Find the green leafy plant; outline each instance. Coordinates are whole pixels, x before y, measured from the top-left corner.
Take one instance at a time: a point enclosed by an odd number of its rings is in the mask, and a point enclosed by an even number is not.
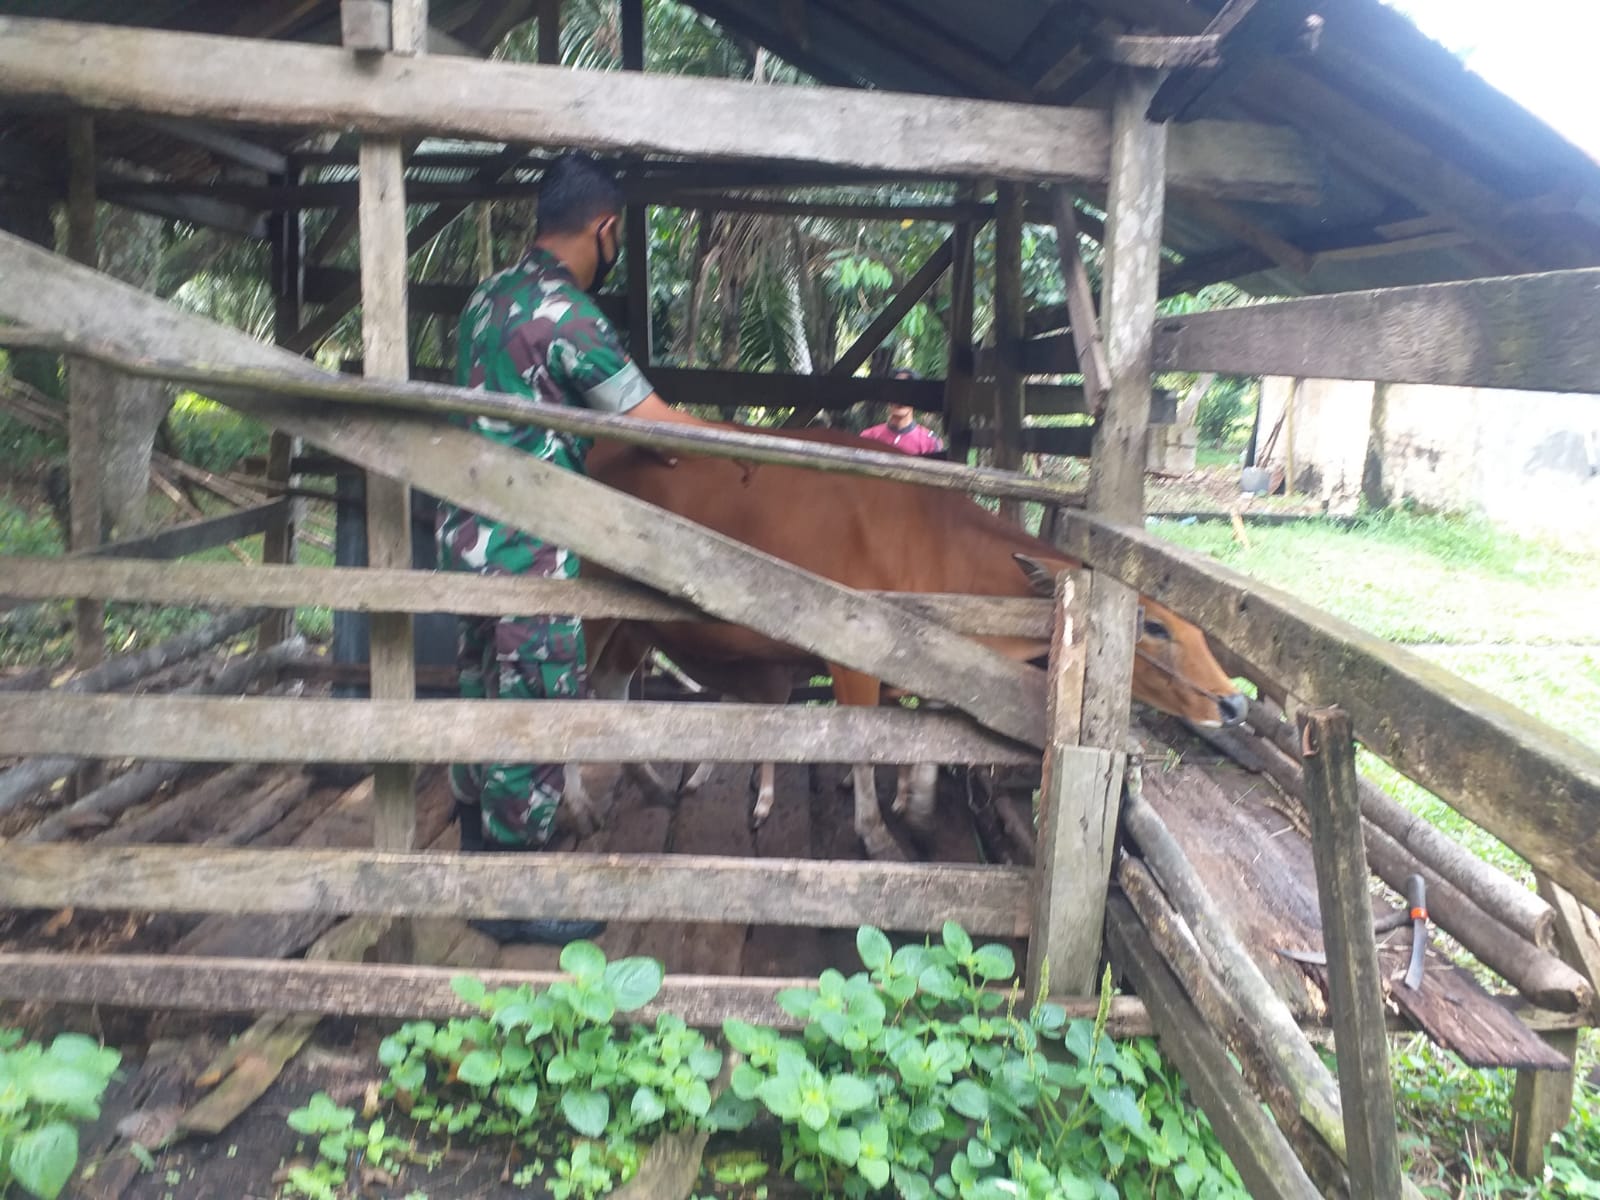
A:
[[[864,926],[856,939],[865,973],[823,972],[817,989],[791,989],[777,997],[784,1009],[806,1023],[800,1039],[731,1019],[724,1027],[729,1044],[746,1057],[730,1077],[733,1096],[766,1109],[782,1123],[784,1170],[825,1195],[865,1196],[891,1186],[904,1200],[1035,1198],[1076,1200],[1244,1196],[1243,1186],[1202,1115],[1185,1102],[1182,1087],[1148,1039],[1119,1045],[1104,1035],[1111,991],[1107,976],[1097,1019],[1067,1020],[1064,1010],[1048,1002],[1019,1014],[1014,957],[1003,945],[976,946],[958,924],[946,923],[940,943],[893,947],[882,931]]]
[[[347,1182],[352,1162],[359,1162],[370,1171],[385,1171],[416,1157],[411,1142],[389,1135],[384,1118],[375,1119],[364,1128],[358,1126],[354,1109],[337,1105],[325,1092],[317,1092],[305,1106],[290,1113],[287,1118],[288,1126],[306,1138],[317,1139],[317,1156],[309,1163],[295,1163],[288,1168],[284,1192],[320,1200],[334,1200]]]
[[[0,1198],[10,1195],[13,1184],[26,1195],[51,1200],[61,1194],[78,1163],[79,1147],[76,1123],[98,1119],[102,1098],[120,1063],[120,1052],[83,1035],[68,1033],[57,1036],[47,1049],[37,1043],[24,1041],[18,1031],[0,1028]]]
[[[452,982],[458,995],[481,1015],[440,1024],[424,1021],[407,1023],[380,1045],[380,1062],[389,1070],[385,1089],[399,1107],[438,1136],[510,1137],[528,1156],[515,1177],[523,1185],[551,1169],[545,1185],[556,1200],[602,1195],[637,1171],[640,1140],[701,1121],[714,1126],[745,1114],[712,1103],[710,1084],[722,1068],[722,1052],[677,1017],[663,1013],[652,1026],[614,1027],[612,1018],[641,1008],[657,996],[664,976],[660,963],[640,957],[608,962],[598,946],[579,941],[564,947],[559,964],[571,977],[538,992],[526,986],[489,991],[480,981],[462,976]],[[551,1128],[567,1131],[551,1145]]]

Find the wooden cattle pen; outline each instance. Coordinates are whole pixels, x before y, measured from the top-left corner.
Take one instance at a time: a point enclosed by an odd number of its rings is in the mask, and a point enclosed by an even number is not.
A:
[[[1106,958],[1137,1001],[1117,1010],[1120,1029],[1154,1028],[1257,1196],[1402,1195],[1386,1028],[1421,1028],[1476,1064],[1518,1067],[1518,1160],[1530,1170],[1565,1113],[1576,1032],[1592,1023],[1600,958],[1600,756],[1494,697],[1289,597],[1166,546],[1143,532],[1143,474],[1156,371],[1195,370],[1600,392],[1600,168],[1463,72],[1374,0],[1321,20],[1309,3],[1100,0],[937,6],[929,21],[888,0],[695,0],[707,19],[790,60],[828,87],[789,87],[563,68],[543,48],[560,3],[464,0],[226,5],[188,0],[127,18],[114,5],[73,4],[69,22],[0,14],[0,347],[68,358],[74,504],[100,451],[81,363],[190,384],[275,430],[267,477],[283,493],[226,515],[104,547],[85,531],[66,558],[0,563],[0,593],[14,601],[77,600],[79,677],[0,695],[1,813],[88,763],[135,760],[148,781],[191,762],[355,764],[374,768],[370,850],[157,845],[133,835],[74,843],[72,815],[112,820],[149,791],[91,779],[53,827],[0,843],[0,906],[360,919],[307,958],[0,953],[0,999],[224,1012],[398,1016],[458,1012],[446,967],[422,965],[413,922],[440,917],[533,917],[931,931],[954,919],[975,935],[1029,940],[1028,982],[1085,1011]],[[652,381],[674,402],[823,409],[895,399],[944,415],[959,461],[934,463],[551,409],[517,419],[689,452],[889,478],[1047,506],[1050,536],[1085,568],[1063,575],[1053,601],[855,592],[451,425],[450,414],[506,415],[503,399],[417,380],[407,343],[408,312],[459,308],[463,283],[410,280],[407,261],[473,203],[530,192],[545,153],[563,145],[622,152],[629,204],[944,222],[952,233],[827,376],[768,376],[655,364],[641,219],[629,222],[630,287],[616,314]],[[490,760],[999,764],[1043,771],[1031,867],[586,852],[470,859],[436,850],[418,812],[418,765]],[[418,699],[412,620],[421,613],[534,612],[744,624],[954,711],[563,701],[533,723],[501,706]],[[1300,804],[1275,812],[1129,751],[1129,687],[1140,593],[1201,625],[1234,673],[1257,684],[1249,728],[1199,734]],[[277,346],[190,315],[90,268],[97,198],[222,227],[271,245]],[[122,695],[131,668],[102,658],[100,605],[116,600],[228,608],[263,634],[248,664],[185,695]],[[539,533],[633,582],[518,582],[412,570],[410,488]],[[371,614],[370,700],[240,696],[299,652],[283,614],[310,602]],[[1522,1000],[1507,1004],[1434,952],[1420,990],[1394,983],[1396,949],[1374,942],[1368,866],[1396,890],[1421,873],[1436,920]],[[294,566],[295,499],[314,451],[366,477],[367,567]],[[1355,742],[1512,847],[1540,877],[1535,897],[1398,812],[1354,773]],[[853,378],[914,303],[947,277],[953,298],[948,377],[940,382]],[[706,1025],[732,1015],[784,1023],[772,997],[790,978],[670,976],[660,1003]],[[1066,304],[1025,312],[1020,245],[1027,221],[1058,228]],[[907,178],[959,181],[965,198],[917,209],[793,192]],[[1293,300],[1181,317],[1158,317],[1157,298],[1225,279]],[[360,230],[360,274],[328,268],[301,236],[304,210],[338,207],[340,238]],[[359,301],[365,379],[321,370],[304,357]],[[995,223],[995,322],[986,348],[973,339],[976,228]],[[1028,450],[1092,455],[1087,494],[1018,471]],[[512,25],[538,17],[544,66],[478,61]],[[266,564],[235,568],[173,561],[256,532],[266,532]],[[1012,664],[971,639],[989,633],[1050,640],[1047,669]],[[72,262],[23,218],[60,199],[71,215]],[[643,69],[641,0],[621,0],[624,66]],[[357,163],[355,185],[305,180],[314,160]],[[1030,413],[1091,413],[1083,430],[1031,429]],[[1327,953],[1320,967],[1276,955],[1290,934]],[[490,145],[475,153],[418,149],[432,135]],[[1305,1032],[1332,1027],[1337,1080]],[[1104,248],[1098,299],[1078,246]],[[992,446],[993,467],[965,465],[973,444]],[[306,150],[307,131],[351,131]]]

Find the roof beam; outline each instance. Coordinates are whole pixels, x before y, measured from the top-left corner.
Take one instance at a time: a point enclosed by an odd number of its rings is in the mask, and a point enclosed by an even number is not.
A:
[[[510,142],[529,139],[608,150],[718,158],[816,162],[892,171],[1104,183],[1110,172],[1110,120],[1105,112],[824,88],[779,88],[738,82],[389,55],[363,66],[343,49],[56,21],[0,18],[0,90],[6,95],[84,107],[313,128],[344,127],[395,136],[426,133]],[[1316,193],[1319,176],[1297,137],[1272,127],[1209,122],[1191,124],[1171,140],[1171,183],[1257,199],[1302,201]],[[191,64],[183,73],[167,69],[173,61]]]
[[[1148,114],[1150,120],[1160,122],[1189,119],[1215,110],[1218,103],[1245,81],[1267,57],[1281,51],[1290,40],[1305,32],[1317,0],[1229,0],[1195,40],[1215,42],[1207,61],[1193,63],[1169,76],[1153,96]]]

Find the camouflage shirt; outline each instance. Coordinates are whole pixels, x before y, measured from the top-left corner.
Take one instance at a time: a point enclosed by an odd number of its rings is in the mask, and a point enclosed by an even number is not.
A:
[[[650,395],[652,387],[622,347],[616,333],[591,296],[579,288],[567,268],[550,252],[535,247],[516,265],[485,280],[472,294],[459,323],[457,385],[517,395],[548,404],[584,407],[618,413],[630,410]],[[590,440],[479,416],[471,425],[484,435],[570,469],[582,471]]]
[[[459,324],[457,386],[518,395],[543,404],[583,407],[617,413],[630,411],[652,393],[651,385],[622,347],[613,327],[563,264],[549,252],[535,247],[517,264],[483,281],[470,297]],[[533,538],[448,505],[440,505],[439,533],[442,568],[575,576],[577,559]],[[459,418],[461,423],[494,440],[582,474],[591,440],[497,418]]]

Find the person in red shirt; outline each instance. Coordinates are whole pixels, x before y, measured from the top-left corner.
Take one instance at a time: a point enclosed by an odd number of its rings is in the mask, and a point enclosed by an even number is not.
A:
[[[887,422],[862,431],[862,437],[891,445],[906,453],[919,456],[939,453],[944,450],[944,444],[940,438],[915,420],[914,410],[909,405],[889,405]],[[910,368],[901,368],[891,372],[891,379],[915,380],[921,377]]]

